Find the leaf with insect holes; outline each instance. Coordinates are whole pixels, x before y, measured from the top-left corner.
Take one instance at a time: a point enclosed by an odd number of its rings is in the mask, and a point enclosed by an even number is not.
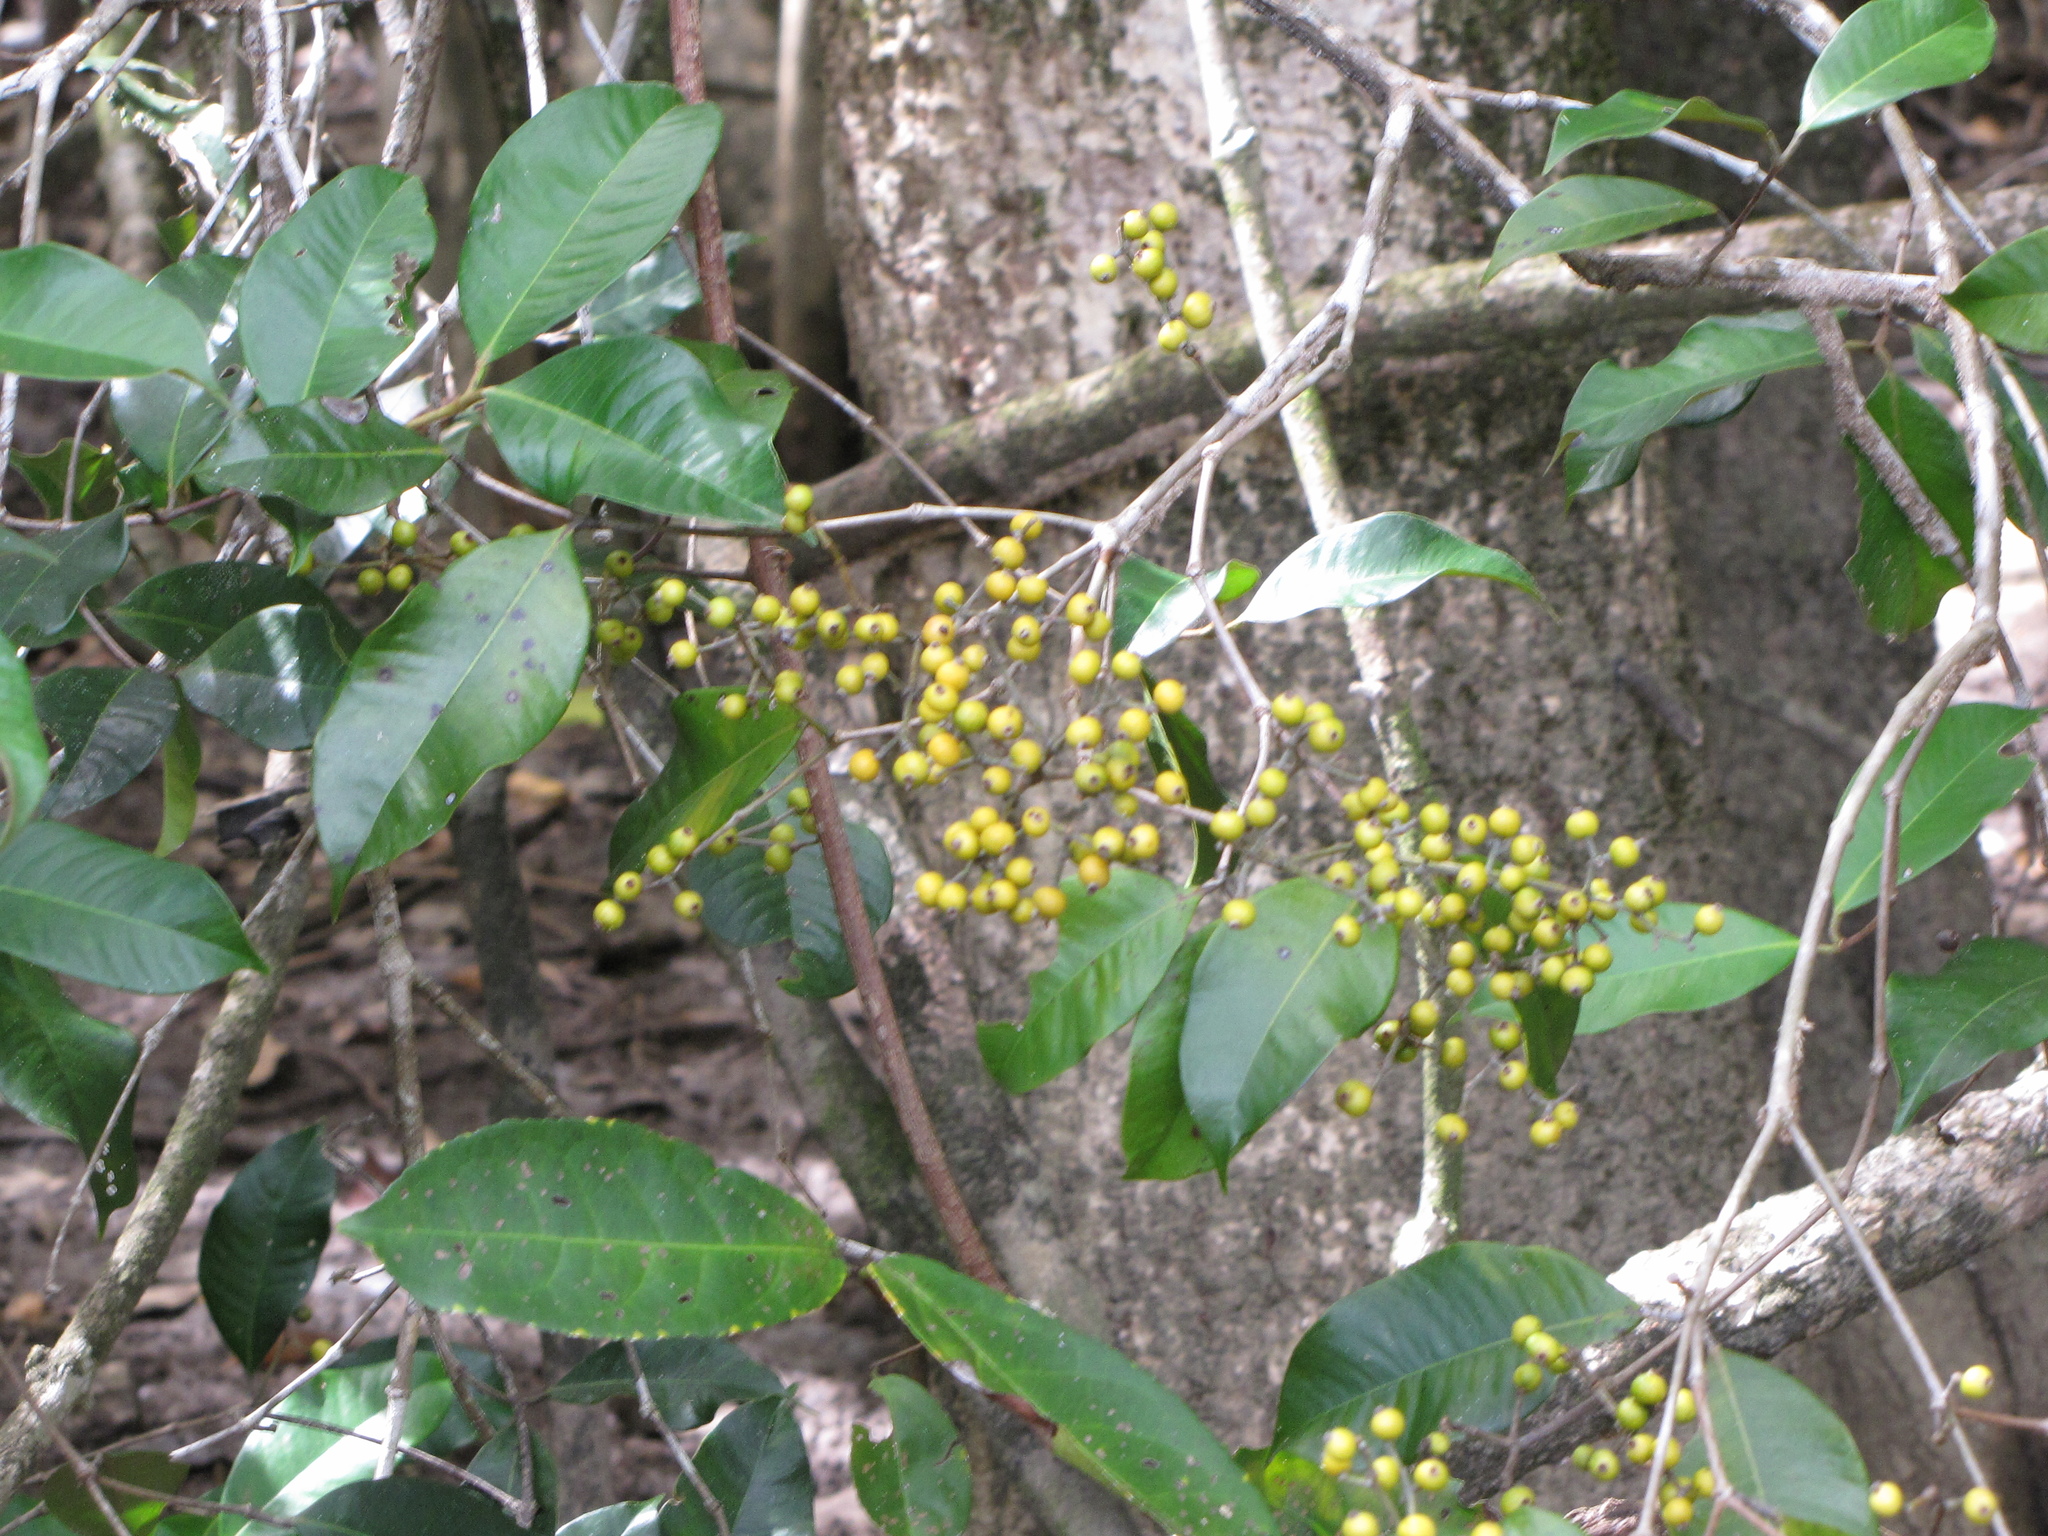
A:
[[[1404,1411],[1407,1427],[1394,1447],[1405,1461],[1422,1454],[1423,1441],[1446,1416],[1477,1431],[1506,1429],[1521,1397],[1523,1412],[1535,1404],[1513,1384],[1513,1371],[1528,1356],[1510,1335],[1515,1319],[1529,1313],[1541,1318],[1547,1332],[1571,1349],[1599,1343],[1627,1331],[1637,1321],[1634,1305],[1587,1264],[1559,1251],[1486,1242],[1459,1242],[1342,1298],[1296,1344],[1281,1384],[1273,1445],[1314,1458],[1322,1434],[1341,1425],[1365,1438],[1373,1411],[1391,1405]]]
[[[1567,177],[1534,196],[1514,211],[1502,227],[1481,280],[1483,286],[1510,265],[1537,255],[1559,254],[1611,243],[1690,219],[1717,215],[1718,209],[1702,199],[1658,183],[1628,177],[1589,175]]]
[[[374,1204],[343,1223],[344,1232],[369,1246],[416,1299],[437,1309],[487,1313],[554,1331],[603,1338],[727,1334],[800,1317],[829,1301],[846,1278],[830,1229],[795,1199],[737,1170],[717,1168],[700,1149],[627,1122],[502,1121],[448,1142],[408,1169]]]
[[[861,1504],[885,1536],[958,1536],[966,1530],[972,1507],[972,1480],[966,1452],[949,1417],[924,1389],[905,1375],[875,1376],[870,1385],[889,1407],[892,1432],[888,1439],[874,1440],[863,1425],[854,1426],[850,1468]]]

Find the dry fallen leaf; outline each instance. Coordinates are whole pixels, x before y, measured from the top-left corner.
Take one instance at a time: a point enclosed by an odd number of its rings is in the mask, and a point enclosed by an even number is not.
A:
[[[48,1312],[47,1302],[39,1291],[24,1291],[13,1296],[0,1311],[0,1319],[10,1325],[31,1327],[43,1321]]]

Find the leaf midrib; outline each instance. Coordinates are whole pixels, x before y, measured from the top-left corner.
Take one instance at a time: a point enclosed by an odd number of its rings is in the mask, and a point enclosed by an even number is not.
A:
[[[1920,39],[1902,51],[1888,56],[1874,67],[1849,82],[1825,101],[1816,104],[1816,111],[1807,121],[1827,126],[1829,115],[1840,102],[1853,98],[1858,89],[1922,51],[1933,46],[1953,31],[1969,26],[1969,19],[1959,18],[1947,22],[1938,30]],[[1851,116],[1862,115],[1852,111]]]
[[[1930,1036],[1939,1043],[1921,1065],[1918,1076],[1922,1082],[1930,1077],[1958,1039],[1979,1022],[1995,1011],[2011,1006],[2013,999],[2035,989],[2048,988],[2048,975],[2038,975],[2008,988],[1986,1002],[1944,1035]],[[1992,1050],[1986,1056],[2002,1054]],[[1902,1095],[1908,1085],[1902,1082]]]
[[[2001,749],[2011,736],[1998,741],[1977,746],[1942,779],[1929,787],[1929,791],[1910,817],[1902,814],[1899,835],[1901,881],[1926,871],[1908,865],[1904,856],[1906,843],[1916,828],[1925,822],[1931,813],[1940,808],[1941,801],[1980,764],[2001,755]],[[1881,864],[1883,854],[1881,837],[1877,853],[1862,864],[1852,882],[1837,881],[1836,891],[1854,894]],[[1881,800],[1874,795],[1866,804],[1865,815],[1874,807],[1882,812]],[[1904,787],[1911,791],[1919,774],[1918,764]],[[1902,745],[1892,764],[1912,745],[1908,742]],[[1892,765],[1888,763],[1884,778],[1890,778]],[[2027,727],[2021,726],[2014,733]]]
[[[328,340],[334,329],[334,318],[340,307],[340,300],[362,254],[369,247],[372,238],[382,227],[385,216],[404,190],[406,183],[402,179],[379,204],[342,267],[340,277],[332,285],[325,311],[321,316],[315,344],[310,351],[308,363],[302,376],[294,386],[300,400],[307,398],[313,380],[317,376]]]
[[[1258,1032],[1257,1043],[1245,1059],[1245,1072],[1230,1103],[1231,1114],[1238,1119],[1249,1118],[1244,1112],[1244,1097],[1256,1066],[1266,1052],[1280,1020],[1289,1013],[1291,1000],[1314,971],[1334,942],[1334,933],[1326,929],[1315,948]],[[1243,1139],[1242,1133],[1232,1137],[1229,1150],[1234,1152]],[[1198,1125],[1202,1117],[1194,1114]]]
[[[489,340],[478,347],[479,357],[487,361],[499,357],[498,344],[511,329],[513,321],[573,234],[582,227],[591,208],[623,172],[627,163],[661,123],[681,107],[671,106],[653,119],[640,131],[597,184],[574,217],[563,226],[561,235],[542,261],[535,265],[527,282],[512,303],[507,306],[498,326]]]
[[[485,1230],[470,1226],[448,1227],[417,1224],[381,1226],[366,1224],[359,1226],[352,1222],[349,1226],[350,1233],[367,1241],[372,1235],[385,1241],[442,1238],[474,1244],[496,1244],[502,1242],[536,1242],[568,1249],[633,1247],[658,1249],[666,1252],[724,1254],[737,1258],[748,1253],[834,1258],[829,1241],[805,1243],[796,1240],[737,1243],[725,1240],[668,1240],[629,1234],[563,1235],[543,1231]]]
[[[592,430],[612,442],[623,446],[655,469],[709,490],[718,499],[737,506],[752,508],[754,504],[742,500],[724,488],[723,483],[685,469],[637,441],[590,417],[578,414],[553,402],[508,385],[491,392],[512,398],[536,410],[548,412],[564,420]],[[758,524],[766,521],[765,514],[750,521]],[[735,518],[741,523],[751,520]]]

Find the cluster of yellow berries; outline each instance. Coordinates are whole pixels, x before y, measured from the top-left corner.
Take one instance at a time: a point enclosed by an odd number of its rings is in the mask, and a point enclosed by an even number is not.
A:
[[[1356,1466],[1363,1444],[1358,1433],[1342,1425],[1327,1432],[1321,1444],[1320,1469],[1328,1476],[1362,1482],[1409,1509],[1394,1522],[1394,1536],[1436,1536],[1437,1524],[1432,1516],[1413,1509],[1412,1493],[1441,1493],[1453,1479],[1445,1458],[1451,1447],[1450,1437],[1441,1430],[1430,1433],[1423,1442],[1423,1456],[1406,1465],[1391,1447],[1407,1433],[1407,1416],[1399,1407],[1383,1406],[1371,1413],[1367,1427],[1371,1436],[1389,1448],[1371,1457],[1362,1470]],[[1354,1509],[1343,1519],[1340,1536],[1381,1536],[1383,1522],[1372,1509]],[[1498,1501],[1503,1514],[1511,1514],[1533,1501],[1533,1491],[1520,1485],[1505,1491]],[[1502,1536],[1502,1525],[1488,1519],[1473,1527],[1471,1536]]]
[[[1133,209],[1125,212],[1117,222],[1118,249],[1096,255],[1088,266],[1091,277],[1100,284],[1113,283],[1126,264],[1133,277],[1146,284],[1167,315],[1157,334],[1158,346],[1166,352],[1177,352],[1189,346],[1192,332],[1204,329],[1214,320],[1214,299],[1205,291],[1193,290],[1175,301],[1180,289],[1179,273],[1167,263],[1166,235],[1179,225],[1179,211],[1172,202],[1160,201],[1147,210]]]
[[[1614,1410],[1621,1450],[1586,1442],[1573,1448],[1572,1463],[1601,1483],[1615,1481],[1625,1464],[1647,1466],[1655,1459],[1658,1435],[1648,1428],[1653,1414],[1671,1394],[1667,1380],[1657,1371],[1645,1371],[1636,1376]],[[1659,1492],[1660,1513],[1666,1529],[1688,1525],[1695,1516],[1694,1500],[1712,1496],[1716,1485],[1712,1470],[1703,1467],[1686,1477],[1668,1477]],[[1523,1371],[1541,1359],[1553,1370],[1559,1367],[1544,1358],[1556,1344],[1532,1316],[1517,1320],[1514,1331],[1532,1359],[1517,1368],[1516,1385],[1523,1386]],[[1680,1388],[1672,1408],[1672,1418],[1679,1426],[1693,1423],[1699,1408],[1690,1389]],[[1668,1470],[1680,1460],[1685,1446],[1675,1437],[1665,1443],[1664,1467]],[[1538,1366],[1533,1376],[1539,1378],[1544,1366]]]
[[[804,837],[814,837],[817,829],[808,790],[799,784],[778,793],[789,814],[772,817],[764,828],[743,830],[743,825],[777,794],[771,791],[737,810],[708,839],[688,824],[676,827],[646,851],[643,871],[624,871],[614,878],[609,894],[596,905],[592,917],[599,928],[613,932],[625,923],[628,907],[655,885],[673,885],[672,909],[677,917],[692,922],[703,914],[703,896],[682,883],[681,868],[700,851],[716,857],[732,853],[744,843],[762,848],[763,868],[774,874],[788,873]]]
[[[421,524],[393,516],[385,535],[386,544],[379,563],[367,564],[357,571],[355,583],[359,594],[373,598],[387,592],[403,596],[417,582],[419,574],[411,555],[421,536]],[[446,561],[430,553],[426,562],[430,571],[460,559],[480,547],[478,538],[461,527],[448,533]],[[504,537],[520,537],[536,531],[532,524],[522,522],[507,529]]]
[[[1955,1505],[1967,1521],[1976,1525],[1990,1525],[2000,1513],[2001,1504],[1994,1490],[1981,1485],[1969,1488]],[[1894,1518],[1906,1510],[1909,1501],[1898,1482],[1886,1480],[1873,1484],[1869,1493],[1869,1508],[1881,1520]],[[1963,1397],[1978,1401],[1989,1395],[1996,1381],[1990,1366],[1981,1363],[1969,1367],[1954,1377],[1953,1389]]]

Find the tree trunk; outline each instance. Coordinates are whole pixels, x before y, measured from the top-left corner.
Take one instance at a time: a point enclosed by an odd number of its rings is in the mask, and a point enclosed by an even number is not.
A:
[[[1730,423],[1653,442],[1634,482],[1568,508],[1550,462],[1564,405],[1599,348],[1563,334],[1512,356],[1454,357],[1341,381],[1329,401],[1357,512],[1407,508],[1513,554],[1532,570],[1553,611],[1487,582],[1442,581],[1386,611],[1385,627],[1442,793],[1459,806],[1515,802],[1550,834],[1577,804],[1647,837],[1674,890],[1794,926],[1850,759],[1783,720],[1795,702],[1869,741],[1928,653],[1873,637],[1840,570],[1856,539],[1854,480],[1813,375],[1774,380]],[[828,97],[828,207],[856,373],[868,405],[897,431],[928,427],[1147,346],[1157,313],[1130,282],[1099,289],[1084,270],[1122,210],[1172,196],[1184,216],[1172,245],[1184,286],[1210,289],[1224,315],[1243,313],[1182,8],[1175,0],[820,1]],[[1173,1385],[1231,1444],[1264,1444],[1287,1351],[1326,1305],[1385,1272],[1394,1231],[1412,1211],[1421,1140],[1418,1077],[1397,1072],[1366,1122],[1346,1122],[1327,1102],[1330,1085],[1367,1064],[1368,1045],[1348,1046],[1235,1163],[1231,1182],[1124,1183],[1116,1135],[1125,1047],[1114,1039],[1061,1081],[1007,1104],[980,1067],[962,1005],[907,1009],[938,1117],[1006,1268],[1020,1289],[1107,1336]],[[1567,1074],[1586,1121],[1557,1152],[1529,1148],[1526,1105],[1476,1084],[1464,1236],[1556,1245],[1605,1268],[1710,1219],[1754,1130],[1781,993],[1771,987],[1740,1004],[1581,1041]],[[1737,12],[1659,3],[1618,8],[1556,0],[1330,4],[1333,19],[1435,76],[1596,96],[1620,84],[1716,99],[1788,123],[1806,60],[1793,42]],[[1379,120],[1367,103],[1277,35],[1242,22],[1235,42],[1264,151],[1281,258],[1296,289],[1335,280],[1357,231]],[[2045,1352],[2048,1254],[2036,1233],[1915,1295],[1939,1360],[2024,1368]],[[1875,1474],[1916,1487],[1954,1465],[1927,1441],[1917,1393],[1892,1389],[1886,1342],[1869,1320],[1795,1353],[1858,1433]],[[1808,1056],[1810,1124],[1831,1156],[1847,1151],[1868,1079],[1868,954],[1826,963]],[[1226,460],[1210,549],[1268,569],[1312,531],[1277,428]],[[1426,151],[1400,190],[1388,272],[1484,251],[1499,218]],[[1337,616],[1326,613],[1251,636],[1253,664],[1298,690],[1343,703],[1354,676]],[[1901,969],[1934,969],[1933,930],[1989,927],[1982,873],[1962,856],[1910,888],[1900,910]],[[1187,433],[1053,503],[1091,514],[1115,508],[1187,440]],[[960,562],[957,547],[928,544],[871,568],[885,592],[910,601]],[[975,1017],[1008,1017],[1021,995],[1012,958],[962,953]],[[1474,123],[1530,177],[1540,164],[1548,119]],[[2021,1445],[1993,1446],[2008,1511],[2042,1529]],[[1217,707],[1200,713],[1219,761],[1242,753],[1242,715]],[[1803,189],[1837,197],[1857,184],[1853,165],[1817,159]],[[1185,559],[1186,509],[1146,553],[1176,567]]]

